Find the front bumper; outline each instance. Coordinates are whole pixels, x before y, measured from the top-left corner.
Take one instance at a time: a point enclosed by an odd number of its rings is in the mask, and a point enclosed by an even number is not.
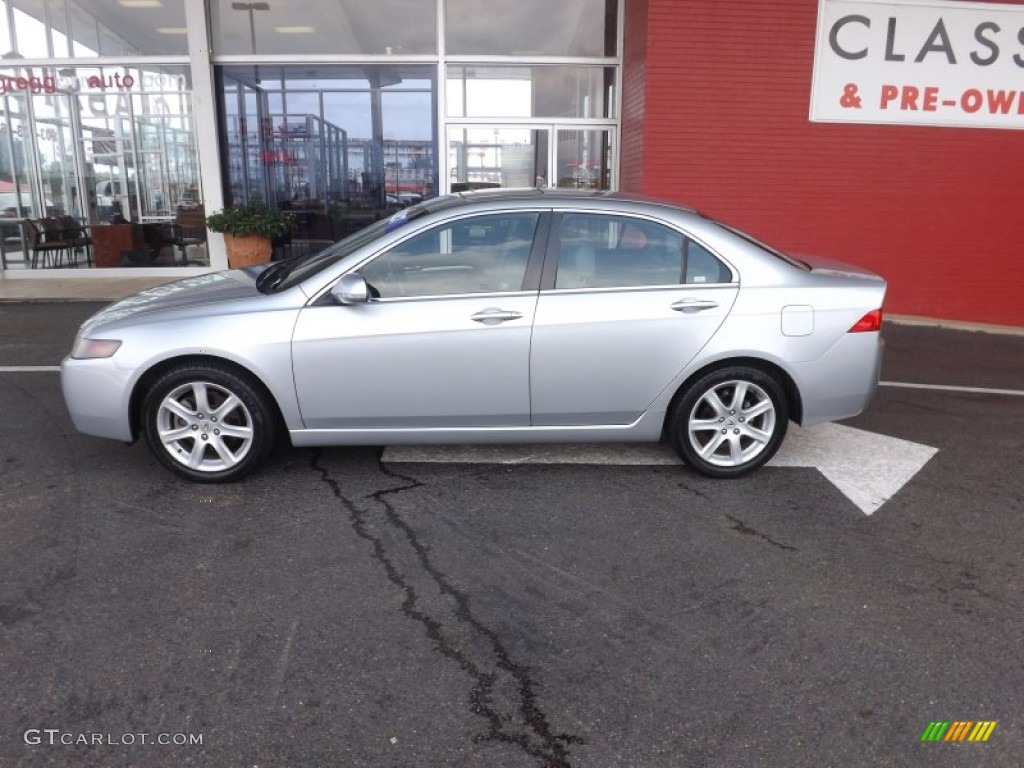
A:
[[[129,407],[132,371],[118,368],[111,358],[78,360],[68,357],[61,362],[61,385],[66,405],[76,429],[85,434],[128,442],[132,441]]]

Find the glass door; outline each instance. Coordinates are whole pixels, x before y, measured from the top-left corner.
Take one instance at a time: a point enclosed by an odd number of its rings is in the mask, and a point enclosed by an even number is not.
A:
[[[602,190],[613,190],[613,155],[612,130],[607,128],[557,128],[557,144],[554,149],[554,166],[557,170],[555,185],[561,188],[572,188]]]
[[[548,186],[550,182],[550,128],[537,128],[530,126],[450,126],[448,132],[449,190],[455,192],[492,188]]]
[[[525,187],[590,189],[605,190],[613,188],[613,129],[604,127],[509,125],[449,125],[447,130],[448,152],[448,191],[455,192],[493,188],[520,188]]]

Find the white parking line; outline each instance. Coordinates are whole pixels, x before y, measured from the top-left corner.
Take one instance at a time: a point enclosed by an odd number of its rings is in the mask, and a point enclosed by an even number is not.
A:
[[[1018,390],[972,387],[898,382],[880,381],[878,385],[890,387],[946,391],[980,394],[995,394],[1015,396],[1024,396],[1024,391]]]
[[[40,372],[60,372],[60,366],[0,366],[0,373]]]

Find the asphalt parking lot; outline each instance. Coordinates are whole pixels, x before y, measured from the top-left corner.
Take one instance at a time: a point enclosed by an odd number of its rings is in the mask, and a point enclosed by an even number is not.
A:
[[[1024,752],[1024,477],[1024,397],[1006,393],[883,386],[868,412],[846,423],[870,446],[888,436],[938,450],[870,516],[815,466],[770,466],[740,481],[711,481],[675,464],[619,465],[613,448],[600,463],[466,463],[388,454],[380,449],[279,450],[267,471],[227,487],[190,485],[161,470],[140,443],[129,447],[76,434],[64,409],[57,372],[4,370],[0,375],[0,754],[1,766],[926,766],[1019,766]],[[883,381],[1023,391],[1024,337],[890,325]],[[66,352],[79,322],[99,304],[0,304],[0,366],[54,366]],[[986,742],[921,742],[932,721],[997,722]],[[870,469],[902,442],[845,460]]]

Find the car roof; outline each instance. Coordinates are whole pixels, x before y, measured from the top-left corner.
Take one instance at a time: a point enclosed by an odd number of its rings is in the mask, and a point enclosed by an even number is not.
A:
[[[677,212],[700,214],[693,208],[656,198],[628,193],[593,190],[527,188],[502,188],[460,192],[441,199],[453,201],[449,205],[456,204],[453,199],[460,199],[466,202],[499,203],[506,201],[539,200],[543,199],[546,204],[560,205],[574,205],[585,201],[590,202],[607,201],[620,203],[661,206]]]

